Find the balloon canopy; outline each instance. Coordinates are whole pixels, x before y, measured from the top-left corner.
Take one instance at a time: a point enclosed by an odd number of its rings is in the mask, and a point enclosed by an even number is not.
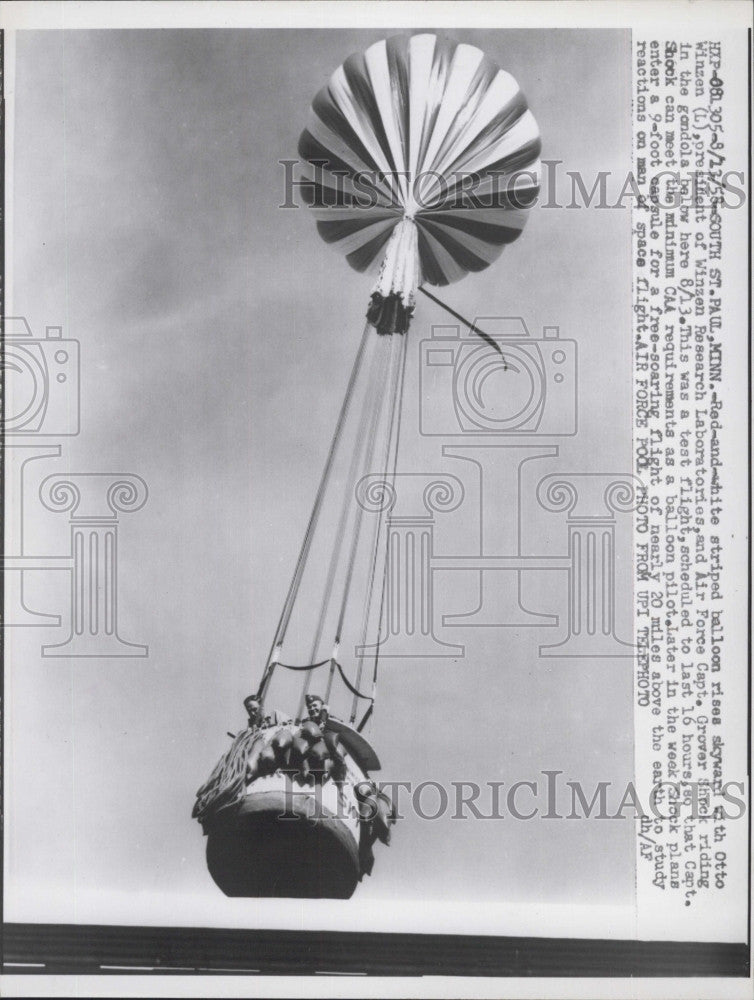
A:
[[[516,81],[474,46],[455,43],[432,34],[392,37],[346,59],[315,98],[298,146],[310,182],[306,190],[322,239],[340,248],[356,271],[380,270],[366,317],[382,333],[405,332],[411,319],[416,289],[424,283],[443,286],[489,266],[520,234],[539,187],[540,136],[537,124]]]

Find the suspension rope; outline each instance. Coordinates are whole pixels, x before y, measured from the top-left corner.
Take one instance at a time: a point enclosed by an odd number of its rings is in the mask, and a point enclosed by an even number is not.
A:
[[[357,504],[353,531],[345,581],[342,596],[335,637],[336,644],[340,643],[353,575],[364,510],[362,504]],[[390,338],[389,363],[389,382],[395,382],[395,375],[393,371],[395,350],[395,338],[402,335],[392,334]],[[364,468],[365,472],[370,468],[376,444],[376,435],[372,434],[366,449]],[[392,433],[392,423],[394,411],[396,382],[390,389],[390,428]],[[382,415],[386,394],[382,393],[378,408],[377,419]]]
[[[390,423],[387,435],[383,472],[383,481],[387,482],[392,448],[393,466],[389,494],[393,494],[397,467],[397,461],[402,411],[402,402],[407,354],[407,337],[403,335],[396,373],[396,378],[390,412]],[[356,686],[360,689],[364,663],[364,655],[371,607],[372,603],[377,560],[379,554],[382,523],[387,520],[388,514],[384,510],[379,513],[375,529],[368,589],[363,618],[362,633],[362,655],[359,659],[356,682]],[[384,594],[377,622],[377,644],[379,644],[384,598]],[[372,704],[376,693],[377,652],[375,663],[373,681]],[[357,701],[354,697],[350,720],[353,724],[356,716]],[[385,571],[383,575],[383,592],[384,588],[388,556],[385,552]],[[394,445],[393,440],[394,424],[396,433]]]
[[[345,685],[351,692],[354,696],[355,699],[360,699],[367,700],[373,703],[375,699],[371,696],[360,692],[348,679],[341,665],[338,661],[333,661]]]
[[[329,658],[314,663],[296,664],[287,664],[277,660],[273,662],[272,666],[276,668],[280,667],[281,668],[293,671],[312,671],[318,668],[326,665],[331,662]]]
[[[373,712],[374,708],[374,699],[372,699],[372,702],[365,713],[357,727],[357,732],[361,733],[367,723]]]
[[[379,351],[380,342],[372,338],[372,342],[380,355],[378,359],[379,365],[374,377],[369,380],[362,404],[358,427],[344,490],[335,538],[335,545],[331,556],[309,660],[314,662],[321,639],[329,606],[343,543],[346,536],[346,526],[353,502],[353,485],[357,480],[359,465],[368,442],[374,433],[377,422],[377,409],[384,395],[384,386],[387,375],[385,352]],[[312,676],[308,673],[299,700],[298,717],[302,717],[307,693],[310,688]],[[332,682],[330,678],[324,701],[328,700]],[[332,658],[323,663],[334,662],[337,656],[337,643]],[[330,675],[332,679],[334,669],[331,665]]]
[[[330,699],[335,672],[335,666],[338,661],[337,657],[339,653],[339,644],[336,643],[333,652],[327,683],[325,695],[325,700],[328,704]]]
[[[258,692],[258,697],[263,700],[273,672],[275,655],[282,645],[308,557],[315,528],[318,520],[323,499],[330,475],[334,457],[339,444],[343,427],[350,408],[354,390],[362,364],[371,326],[368,322],[365,326],[350,375],[346,391],[328,452],[324,468],[294,572],[278,624]]]
[[[364,459],[361,470],[362,477],[369,470],[376,439],[375,432],[381,417],[385,396],[385,387],[389,379],[390,364],[388,358],[392,360],[393,337],[391,337],[388,357],[382,351],[382,366],[380,370],[379,389],[375,398],[375,408],[373,416],[372,434],[368,450],[366,440],[364,444]],[[343,675],[339,665],[340,635],[342,627],[343,608],[341,608],[341,619],[336,629],[330,669],[326,687],[325,700],[329,702],[335,675],[336,664]],[[354,508],[355,488],[358,484],[355,468],[350,478],[349,487],[344,496],[344,504],[350,512]],[[353,565],[360,528],[361,508],[357,506],[354,527],[355,536],[352,547],[349,575],[353,570]],[[343,600],[347,602],[350,584],[347,580]],[[384,338],[380,337],[378,343],[385,344]]]
[[[376,690],[381,642],[382,626],[385,599],[387,590],[387,574],[389,562],[389,554],[386,540],[383,567],[383,574],[379,612],[377,622],[372,684],[372,704],[359,725],[359,732],[363,729],[373,710],[376,697]],[[402,406],[399,405],[396,433],[396,438],[391,481],[391,487],[393,491],[397,472],[397,467],[402,421]],[[402,364],[400,394],[402,398],[404,388],[406,361],[407,352],[404,351]]]
[[[474,332],[498,353],[503,357],[504,364],[503,367],[507,371],[507,366],[503,352],[497,341],[491,336],[469,321],[459,313],[454,310],[428,291],[421,285],[418,290],[431,300],[468,327],[470,331]]]

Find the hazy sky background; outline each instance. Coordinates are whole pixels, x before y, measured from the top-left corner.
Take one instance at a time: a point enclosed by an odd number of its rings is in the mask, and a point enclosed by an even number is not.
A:
[[[202,831],[190,817],[194,794],[244,718],[240,698],[257,685],[302,536],[359,335],[371,283],[321,242],[306,211],[284,211],[281,159],[293,157],[312,97],[344,59],[390,31],[136,31],[19,33],[16,69],[13,313],[25,315],[38,336],[52,323],[81,341],[82,432],[30,475],[26,518],[42,550],[66,551],[66,516],[41,512],[33,489],[46,474],[67,471],[131,471],[145,478],[151,495],[143,511],[121,517],[120,634],[150,647],[149,659],[51,660],[40,657],[40,643],[62,641],[65,629],[13,631],[7,665],[11,751],[6,759],[8,917],[81,919],[264,924],[265,906],[223,899],[206,872]],[[587,785],[632,777],[632,661],[540,659],[536,647],[563,637],[562,629],[439,629],[445,641],[467,643],[465,659],[386,663],[370,735],[387,779],[513,781],[556,768]],[[537,210],[519,240],[496,265],[440,294],[465,315],[522,315],[534,336],[547,324],[579,342],[580,433],[561,441],[560,457],[537,462],[530,483],[555,470],[624,472],[631,468],[630,325],[630,212],[618,210]],[[410,818],[398,825],[390,849],[378,849],[375,872],[337,912],[347,927],[362,905],[381,899],[630,904],[634,889],[633,824],[624,822],[424,822]],[[544,157],[564,161],[563,170],[626,172],[630,162],[629,34],[609,31],[457,31],[451,37],[477,45],[518,80],[541,127]],[[441,457],[441,440],[418,437],[418,341],[447,316],[423,299],[410,334],[401,468],[463,476],[473,505],[474,483],[467,464]],[[528,552],[563,554],[567,546],[564,517],[534,513],[524,529]],[[549,572],[526,584],[526,604],[537,611],[565,614],[564,580]],[[62,579],[36,574],[27,591],[32,607],[65,614],[66,590]],[[475,533],[461,512],[438,530],[438,550],[462,552]],[[632,624],[626,559],[618,627],[626,638]]]

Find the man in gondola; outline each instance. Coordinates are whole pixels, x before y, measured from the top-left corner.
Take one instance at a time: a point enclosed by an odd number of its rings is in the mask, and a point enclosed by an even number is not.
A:
[[[318,694],[306,694],[305,701],[309,719],[314,722],[323,729],[329,717],[329,707]]]
[[[262,707],[259,698],[255,695],[249,695],[243,702],[245,708],[248,716],[247,728],[252,730],[260,727],[263,721],[262,714]]]
[[[257,695],[251,695],[244,699],[243,703],[248,715],[247,728],[252,730],[292,722],[291,717],[284,713],[274,710],[272,715],[263,715],[263,711],[261,701]]]

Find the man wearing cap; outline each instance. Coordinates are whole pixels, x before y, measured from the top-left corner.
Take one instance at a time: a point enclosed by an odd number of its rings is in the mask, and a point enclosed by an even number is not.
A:
[[[306,694],[305,701],[308,713],[309,720],[314,722],[322,728],[325,726],[329,717],[329,707],[318,694]]]

